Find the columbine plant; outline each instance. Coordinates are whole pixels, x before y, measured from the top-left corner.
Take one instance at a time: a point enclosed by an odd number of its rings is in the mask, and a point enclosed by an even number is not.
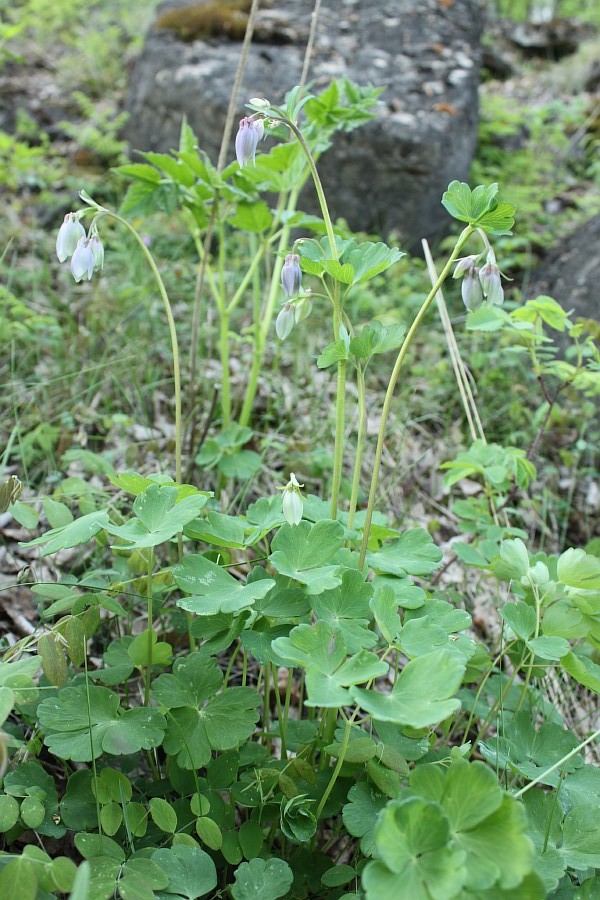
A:
[[[441,287],[454,271],[471,306],[502,302],[500,275],[488,236],[510,231],[514,209],[496,199],[497,185],[474,189],[454,181],[442,198],[445,209],[465,227],[409,327],[352,323],[347,301],[353,289],[386,271],[403,254],[381,242],[361,242],[335,233],[318,173],[310,123],[318,123],[321,105],[292,91],[285,109],[254,100],[236,140],[237,161],[222,178],[195,151],[185,128],[176,166],[164,163],[189,204],[197,186],[196,223],[224,197],[251,231],[252,262],[230,298],[214,272],[223,370],[222,431],[209,450],[228,478],[231,450],[242,446],[250,429],[229,420],[231,404],[226,381],[230,314],[249,289],[252,293],[256,330],[252,372],[257,371],[279,293],[286,297],[275,328],[281,337],[309,312],[311,299],[301,285],[303,273],[321,282],[316,300],[330,305],[332,339],[317,359],[319,368],[337,367],[334,465],[328,502],[303,494],[293,472],[281,497],[261,497],[238,516],[219,511],[209,492],[181,482],[181,411],[176,333],[165,287],[144,241],[126,220],[81,194],[88,208],[65,217],[56,253],[84,277],[103,263],[98,227],[108,215],[130,230],[148,260],[163,298],[171,332],[176,392],[176,478],[127,472],[110,475],[119,497],[95,490],[93,510],[76,519],[59,500],[47,506],[57,525],[27,545],[48,556],[98,539],[95,550],[78,555],[79,570],[60,583],[36,585],[45,626],[10,650],[12,658],[0,661],[0,726],[12,715],[0,737],[0,826],[10,850],[19,849],[33,829],[40,845],[0,856],[0,895],[30,899],[68,893],[97,900],[230,894],[233,900],[288,897],[438,898],[575,896],[596,890],[590,870],[600,864],[600,826],[587,794],[600,795],[599,772],[583,760],[582,742],[564,728],[542,692],[549,670],[598,691],[596,611],[600,564],[593,554],[571,549],[557,557],[531,556],[521,538],[493,520],[476,552],[467,546],[464,557],[515,595],[500,611],[504,625],[492,655],[473,637],[469,613],[428,580],[442,563],[442,553],[424,528],[399,529],[383,510],[372,530],[382,453],[393,394],[416,335]],[[492,510],[507,512],[496,500],[528,485],[536,472],[524,453],[481,441],[449,466],[449,487],[461,477],[483,477]],[[362,450],[367,430],[365,374],[374,355],[397,351],[383,404],[366,509],[358,510]],[[346,370],[356,372],[359,423],[349,508],[341,509],[339,488],[344,459]],[[275,214],[250,191],[267,177],[255,155],[264,124],[274,133],[283,128],[294,137],[270,157],[281,192]],[[316,236],[297,242],[288,253],[297,194],[304,177],[312,176],[323,214]],[[521,310],[519,333],[542,345],[537,317],[558,317],[546,301]],[[86,861],[78,870],[70,860],[52,858],[40,846],[66,836]],[[273,278],[261,303],[259,266],[273,252]],[[4,485],[0,506],[18,501],[18,484]],[[150,164],[141,173],[162,192],[166,182]],[[485,251],[458,259],[474,240],[484,240]],[[328,119],[338,99],[337,87],[323,104]],[[218,270],[223,272],[225,240],[220,241]],[[36,680],[41,666],[46,680],[42,694]],[[93,216],[87,237],[79,219]],[[304,108],[309,125],[297,124]],[[225,238],[226,218],[216,225]]]

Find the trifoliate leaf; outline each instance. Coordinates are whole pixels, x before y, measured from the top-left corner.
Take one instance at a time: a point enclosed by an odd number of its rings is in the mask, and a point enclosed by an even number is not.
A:
[[[499,204],[495,199],[498,189],[498,184],[494,183],[487,186],[479,185],[473,190],[466,184],[455,180],[450,183],[442,198],[442,204],[451,216],[459,220],[473,224],[479,220],[485,213],[496,208]]]
[[[252,203],[244,202],[239,202],[236,208],[234,216],[230,219],[230,223],[235,227],[244,231],[257,234],[266,230],[270,227],[273,217],[267,204],[263,200],[259,200]]]
[[[434,765],[420,766],[413,770],[410,780],[411,788],[420,796],[440,804],[447,817],[452,837],[450,847],[464,853],[465,887],[475,890],[485,890],[497,885],[503,888],[515,888],[531,870],[533,862],[533,845],[525,835],[527,822],[522,806],[499,788],[496,775],[481,762],[470,763],[459,758],[445,771]]]
[[[198,706],[215,695],[222,685],[223,675],[215,659],[200,652],[195,652],[174,661],[172,674],[166,673],[155,679],[152,685],[152,695],[162,706],[171,709],[187,706]]]
[[[207,765],[211,757],[212,750],[228,750],[240,746],[253,732],[258,716],[257,708],[261,701],[260,695],[252,688],[240,687],[229,687],[226,692],[212,697],[207,704],[199,709],[187,706],[174,709],[170,714],[167,723],[167,730],[163,744],[166,754],[176,756],[181,769],[200,768]]]
[[[317,366],[322,369],[327,368],[343,360],[347,360],[349,355],[346,343],[342,340],[338,340],[326,346],[317,359]]]
[[[85,686],[64,688],[54,697],[43,701],[38,708],[38,717],[41,725],[47,732],[45,743],[53,753],[63,759],[71,759],[75,761],[89,761],[105,752],[115,755],[129,754],[160,745],[166,725],[164,717],[155,709],[141,708],[121,709],[118,695],[103,687],[89,686],[90,713],[92,726],[90,731],[88,717],[88,694]]]
[[[210,616],[219,613],[236,613],[245,608],[252,606],[255,599],[264,597],[275,584],[272,579],[264,578],[245,584],[232,576],[222,567],[199,555],[189,555],[178,565],[174,567],[173,574],[177,585],[192,596],[176,601],[179,607],[203,616]]]
[[[186,536],[215,546],[240,549],[244,547],[246,542],[244,523],[242,517],[225,515],[212,510],[207,513],[206,517],[198,518],[187,525],[184,530]]]
[[[288,864],[280,859],[274,857],[267,860],[256,858],[241,864],[235,872],[235,881],[230,890],[234,900],[274,900],[287,896],[293,881],[293,874]]]
[[[342,633],[320,619],[314,626],[303,624],[292,629],[288,638],[277,638],[272,645],[274,652],[283,659],[306,668],[307,705],[334,708],[350,701],[351,696],[348,687],[385,674],[388,670],[388,664],[380,661],[376,655],[363,650],[347,659],[347,645]]]
[[[460,706],[460,701],[452,696],[458,691],[465,669],[465,664],[447,650],[442,649],[419,657],[411,661],[405,666],[391,691],[384,694],[375,691],[355,688],[352,692],[355,701],[376,719],[420,728],[436,724],[454,713]]]
[[[366,282],[384,271],[404,256],[406,254],[395,248],[391,248],[382,242],[364,242],[343,256],[344,262],[350,264],[354,271],[353,283],[358,284]]]
[[[322,520],[311,526],[307,521],[295,526],[283,525],[272,542],[273,553],[269,556],[273,567],[281,574],[289,577],[305,585],[308,594],[313,595],[336,588],[341,582],[338,565],[328,564],[344,542],[344,528],[338,521]]]
[[[537,731],[526,713],[518,713],[502,735],[480,745],[481,753],[490,764],[502,771],[508,769],[529,779],[539,778],[543,784],[558,785],[562,774],[557,770],[547,775],[543,773],[578,746],[578,740],[574,734],[553,723],[544,724]],[[582,765],[582,759],[578,754],[565,762],[563,771],[571,772]]]
[[[318,619],[327,622],[333,630],[339,630],[344,636],[349,654],[373,646],[376,642],[376,635],[368,628],[371,617],[369,602],[373,592],[372,585],[366,582],[361,572],[350,569],[342,574],[342,584],[334,590],[323,592],[312,599],[311,605]]]
[[[442,558],[442,551],[435,544],[427,531],[422,528],[409,529],[396,541],[373,553],[367,555],[368,564],[378,572],[402,577],[407,574],[419,576],[431,574],[438,566]]]
[[[182,531],[185,525],[195,519],[206,504],[208,498],[205,494],[195,493],[177,502],[178,486],[151,484],[135,500],[133,506],[134,517],[124,524],[119,526],[109,523],[105,527],[110,534],[119,538],[137,549],[153,547],[169,540]]]
[[[375,843],[378,860],[369,862],[363,872],[363,885],[366,891],[367,900],[378,897],[396,897],[414,900],[428,900],[432,897],[449,898],[456,896],[465,882],[464,852],[450,849],[450,832],[448,820],[438,804],[415,796],[406,799],[390,802],[382,812],[375,828]]]

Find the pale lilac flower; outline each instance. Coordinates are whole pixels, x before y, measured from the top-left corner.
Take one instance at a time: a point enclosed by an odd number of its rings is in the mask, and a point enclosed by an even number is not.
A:
[[[295,323],[295,316],[294,305],[288,302],[281,309],[276,320],[275,328],[278,337],[283,341],[290,335]]]
[[[483,293],[486,298],[489,305],[502,305],[504,298],[504,292],[501,283],[500,271],[497,265],[489,259],[479,272],[479,279],[482,287]]]
[[[282,268],[281,277],[281,282],[287,297],[292,298],[296,296],[300,290],[301,284],[302,274],[300,266],[300,258],[298,254],[293,253],[286,255],[284,264]]]
[[[94,253],[90,244],[90,240],[84,237],[79,240],[71,261],[71,271],[76,282],[80,282],[86,277],[91,280],[95,265]]]
[[[483,298],[481,283],[479,279],[479,269],[473,266],[466,271],[463,279],[461,289],[461,293],[464,305],[470,312],[476,309],[481,305]]]
[[[300,488],[304,486],[299,484],[294,473],[290,473],[290,480],[283,490],[282,507],[284,517],[289,525],[298,525],[302,519],[303,507],[303,501],[300,492]]]
[[[236,137],[235,144],[236,155],[238,163],[241,169],[250,159],[254,164],[256,150],[258,143],[264,132],[264,126],[261,120],[259,129],[256,121],[250,117],[245,117],[240,120],[238,133]]]
[[[63,262],[73,255],[80,239],[85,238],[85,230],[77,217],[76,213],[71,212],[65,215],[64,220],[59,230],[56,242],[56,253],[60,262]]]

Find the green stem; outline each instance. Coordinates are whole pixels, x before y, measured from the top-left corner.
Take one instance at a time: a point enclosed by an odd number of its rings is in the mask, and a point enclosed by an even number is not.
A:
[[[359,559],[359,569],[363,566],[367,550],[377,487],[387,421],[396,384],[407,353],[418,330],[427,312],[437,293],[447,277],[454,262],[473,231],[473,227],[469,225],[462,231],[452,252],[447,262],[417,314],[402,344],[386,391],[379,430],[372,476]]]
[[[231,418],[231,400],[229,370],[229,315],[224,307],[219,310],[220,318],[220,357],[222,373],[221,401],[223,426],[227,426],[230,422]]]
[[[286,733],[285,724],[283,720],[283,712],[277,679],[277,667],[273,664],[273,678],[276,706],[277,710],[279,733],[281,745],[280,759],[287,760]]]
[[[279,289],[279,282],[284,261],[284,253],[288,246],[291,228],[285,224],[281,232],[267,300],[261,312],[260,321],[255,322],[255,334],[253,356],[250,374],[239,419],[239,424],[245,426],[249,425],[253,405],[257,390],[259,376],[262,363],[268,335],[273,317]],[[305,180],[301,178],[301,183],[291,191],[286,206],[286,211],[291,212],[296,208],[299,192]]]
[[[151,671],[152,667],[153,641],[152,639],[154,635],[152,626],[153,618],[153,581],[152,577],[154,565],[154,555],[152,547],[149,551],[147,574],[147,629],[148,633],[147,650],[148,660],[145,681],[144,706],[148,706],[150,701]]]
[[[180,484],[182,480],[182,411],[180,361],[178,342],[174,318],[170,301],[162,278],[152,255],[135,228],[126,220],[117,214],[105,208],[98,206],[99,216],[105,215],[113,218],[124,226],[134,237],[143,252],[155,278],[163,303],[168,322],[173,362],[175,407],[175,481]]]
[[[358,495],[360,484],[361,468],[367,428],[367,416],[366,399],[365,376],[362,366],[359,364],[357,368],[358,408],[359,414],[358,423],[356,453],[354,467],[352,487],[348,517],[348,530],[353,528],[358,499]]]
[[[345,360],[339,360],[337,371],[336,400],[336,420],[334,450],[334,461],[332,479],[330,518],[335,519],[337,515],[340,489],[342,475],[345,429],[345,386],[347,365]]]
[[[327,801],[336,782],[344,762],[346,752],[349,744],[352,725],[355,715],[355,713],[352,718],[347,720],[341,745],[338,758],[329,782],[323,794],[316,811],[316,819],[319,819]]]

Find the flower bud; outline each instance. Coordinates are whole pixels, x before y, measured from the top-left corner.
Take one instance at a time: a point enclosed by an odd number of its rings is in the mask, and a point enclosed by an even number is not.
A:
[[[500,271],[497,265],[489,260],[486,263],[481,269],[479,273],[479,277],[484,296],[486,297],[488,305],[502,305],[504,298],[504,294],[501,282]]]
[[[255,97],[250,99],[249,103],[255,107],[259,107],[263,109],[267,109],[270,108],[270,103],[267,99]]]
[[[301,284],[302,274],[300,266],[300,258],[298,254],[293,253],[286,255],[284,264],[282,268],[281,277],[281,282],[287,297],[292,298],[296,296],[300,290]]]
[[[58,232],[56,243],[56,253],[60,262],[63,262],[72,256],[78,244],[79,240],[85,237],[85,230],[77,217],[76,213],[71,212],[65,215],[64,220]]]
[[[295,322],[298,324],[306,319],[310,314],[312,310],[312,299],[307,291],[307,294],[298,300],[295,305]]]
[[[90,281],[91,279],[95,266],[94,254],[90,243],[90,239],[83,237],[78,242],[71,261],[71,271],[76,282],[81,282],[85,276]]]
[[[303,508],[303,502],[300,492],[300,488],[304,486],[299,484],[294,473],[290,473],[290,480],[283,490],[282,507],[284,517],[290,526],[299,524],[302,518]]]
[[[294,304],[287,302],[282,308],[278,315],[275,326],[276,332],[280,340],[284,341],[289,335],[293,329],[295,322],[295,317]]]
[[[264,126],[261,121],[261,128],[258,127],[256,121],[250,117],[245,117],[240,120],[238,133],[236,137],[235,144],[236,155],[238,163],[241,169],[250,159],[254,164],[256,149],[260,138],[264,132]]]

